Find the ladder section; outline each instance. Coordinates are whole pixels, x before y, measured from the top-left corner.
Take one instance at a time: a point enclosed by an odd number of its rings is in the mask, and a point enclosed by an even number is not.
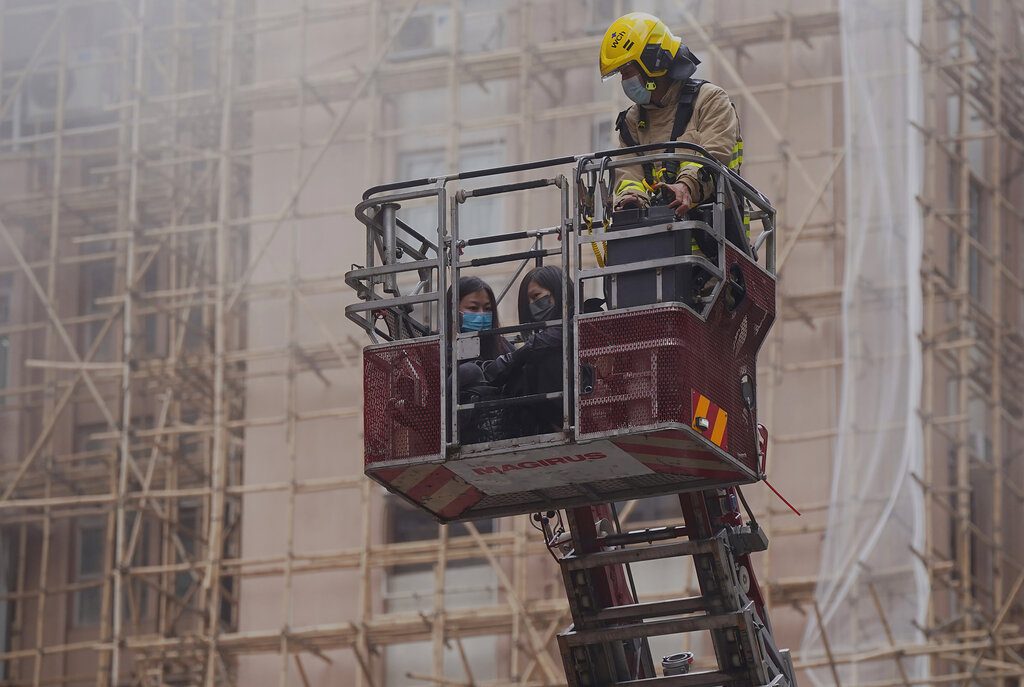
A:
[[[793,672],[789,653],[776,648],[749,561],[750,553],[766,549],[768,540],[754,522],[743,526],[737,509],[729,509],[729,489],[679,495],[685,525],[622,533],[601,531],[606,511],[584,508],[571,512],[572,549],[560,557],[559,562],[573,620],[573,625],[557,637],[569,687],[600,687],[616,685],[650,685],[680,687],[708,685],[794,686]],[[630,563],[684,557],[692,558],[700,591],[700,596],[640,603],[627,586],[610,595],[616,580],[628,580]],[[710,632],[717,661],[717,670],[693,673],[656,675],[647,640],[653,636]]]

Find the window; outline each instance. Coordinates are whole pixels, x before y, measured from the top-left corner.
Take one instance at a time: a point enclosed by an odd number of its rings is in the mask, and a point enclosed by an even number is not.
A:
[[[425,512],[396,497],[389,496],[385,507],[386,538],[389,543],[400,543],[432,540],[438,537],[438,523]],[[454,523],[447,526],[449,538],[468,536],[468,531],[464,523]],[[494,520],[481,520],[473,523],[481,534],[494,532]],[[431,563],[398,566],[392,570],[400,571],[432,569]],[[479,562],[469,558],[468,561],[450,561],[447,567],[458,567],[462,565],[474,565]]]
[[[959,271],[959,251],[961,246],[959,232],[955,227],[949,227],[947,237],[947,276],[950,284],[955,285],[958,279]],[[946,178],[947,184],[947,203],[950,208],[956,208],[959,204],[959,172],[957,162],[950,160],[947,170]]]
[[[0,325],[10,322],[10,313],[13,285],[13,275],[9,273],[5,274],[0,274]]]
[[[102,580],[104,572],[104,551],[105,527],[102,520],[98,519],[79,520],[76,528],[74,560],[74,581],[78,583]],[[103,583],[74,591],[73,602],[73,618],[75,626],[91,626],[99,624],[102,601]]]
[[[59,18],[46,12],[17,13],[10,12],[5,16],[4,33],[0,40],[3,45],[3,59],[13,76],[29,64],[37,50],[36,68],[26,74],[14,108],[10,112],[10,129],[3,127],[15,144],[21,136],[53,130],[57,116],[57,105],[62,102],[65,127],[72,128],[86,124],[116,120],[117,113],[109,108],[110,104],[117,101],[120,74],[116,50],[117,29],[120,23],[117,7],[95,3],[91,6],[70,6],[60,22],[71,28],[68,34],[66,59],[62,68],[57,48],[60,43],[53,34],[46,39],[47,29]],[[59,99],[57,86],[62,70],[64,77],[64,92]]]
[[[520,110],[520,104],[514,94],[515,82],[507,78],[496,78],[462,83],[458,89],[459,116],[462,121],[503,117]],[[483,147],[479,144],[484,140],[477,135],[471,143],[467,138],[460,141],[463,150]],[[490,141],[495,143],[500,142],[501,134],[496,134]],[[503,158],[503,152],[497,156]]]
[[[396,565],[387,570],[385,600],[389,612],[404,611],[421,611],[428,612],[432,609],[434,582],[433,562]],[[446,570],[446,606],[455,607],[475,604],[482,597],[492,598],[496,588],[494,573],[487,562],[478,558],[449,561]],[[388,543],[399,543],[437,540],[439,524],[426,513],[395,497],[388,497],[385,510],[386,534]],[[468,536],[468,531],[463,523],[448,524],[448,534],[450,538]],[[494,520],[482,520],[474,523],[480,533],[494,532]],[[470,572],[459,572],[462,568]]]
[[[189,563],[194,558],[199,525],[199,504],[194,502],[184,502],[179,507],[177,522],[177,535],[186,556],[182,557],[181,552],[175,544],[176,563]],[[193,579],[191,571],[180,571],[175,574],[175,596],[180,600],[191,605],[191,601],[186,601],[192,591]]]
[[[500,233],[504,230],[503,221],[503,200],[500,195],[481,198],[471,198],[464,204],[460,206],[459,227],[477,236]],[[463,146],[459,154],[459,170],[477,170],[504,165],[503,144],[494,143]],[[500,178],[487,178],[483,185],[489,185],[500,183]],[[493,244],[500,247],[502,244]]]
[[[982,188],[973,178],[969,184],[968,231],[972,240],[968,253],[968,281],[970,296],[976,300],[980,301],[982,297],[982,258],[976,244],[984,241],[983,228],[984,217]]]
[[[105,521],[97,517],[78,521],[75,534],[74,582],[79,583],[102,580],[104,573],[106,530]],[[73,602],[73,624],[80,627],[93,626],[99,623],[102,606],[103,584],[99,584],[75,591]],[[131,578],[122,589],[122,616],[126,621],[135,622],[148,616],[149,589],[141,578]],[[132,560],[132,566],[142,566],[149,563],[150,538],[147,523],[143,522]],[[139,513],[131,513],[126,521],[126,533],[131,533]]]
[[[655,0],[653,8],[646,10],[660,19],[677,35],[686,34],[685,17],[685,4],[676,0]],[[698,9],[691,5],[691,10],[696,15]]]
[[[137,352],[145,355],[159,354],[158,345],[159,322],[157,313],[149,313],[142,316],[140,336],[142,350]],[[154,260],[143,275],[142,288],[145,293],[150,293],[159,289],[159,280],[158,261]]]
[[[212,327],[209,332],[204,327],[204,306],[193,304],[184,311],[183,315],[175,315],[178,325],[185,327],[183,346],[185,352],[196,352],[208,345],[212,350]],[[177,278],[181,284],[196,284],[196,276],[204,271],[215,269],[210,257],[203,249],[204,242],[195,236],[187,235],[181,248],[184,254],[180,263],[187,266],[178,270]],[[204,174],[206,168],[195,164],[192,170],[193,174]],[[201,215],[197,214],[192,220],[201,221]],[[166,282],[170,280],[169,274],[166,278]]]
[[[236,559],[241,556],[240,541],[238,534],[241,520],[241,501],[237,498],[225,501],[223,515],[226,529],[228,533],[223,539],[220,554],[223,559]],[[238,617],[236,600],[238,597],[236,589],[237,577],[233,575],[223,574],[220,581],[221,589],[219,615],[222,629],[236,629]],[[230,451],[229,462],[241,462],[241,452]]]
[[[461,52],[469,54],[493,51],[504,47],[504,36],[505,24],[501,6],[489,0],[463,0],[463,11],[460,38]]]
[[[149,616],[149,587],[143,578],[133,576],[123,585],[122,600],[122,616],[125,621],[135,624]],[[150,523],[143,519],[139,525],[140,529],[132,556],[132,566],[147,566],[150,562],[150,548],[152,544],[150,534]],[[128,538],[142,515],[136,511],[128,514],[126,521],[125,533]]]
[[[948,528],[948,537],[949,556],[950,560],[957,560],[959,553],[959,538],[958,517],[956,512],[950,510]],[[948,449],[947,458],[947,466],[948,486],[952,489],[956,488],[958,481],[958,452],[956,446],[951,443]],[[958,577],[959,566],[954,566],[951,573],[954,580]]]
[[[81,168],[81,185],[89,187],[99,187],[108,188],[116,183],[114,171],[116,159],[113,155],[97,154],[83,157]]]
[[[103,465],[105,461],[112,458],[114,446],[110,440],[94,436],[109,430],[108,424],[100,422],[84,424],[77,426],[74,431],[72,450],[76,455],[74,467],[79,468]]]
[[[9,322],[13,287],[13,274],[0,274],[0,326]],[[8,336],[0,335],[0,391],[6,390],[9,385],[10,341]],[[7,396],[0,395],[0,406],[5,405]]]
[[[208,333],[204,330],[203,323],[203,309],[199,306],[193,306],[188,309],[185,324],[185,333],[183,345],[185,350],[190,352],[194,352],[202,348],[204,343],[208,341]]]
[[[950,284],[955,284],[957,279],[958,270],[960,241],[958,233],[956,229],[950,228],[947,231],[947,249],[948,253],[947,260],[947,276]]]
[[[178,460],[188,460],[198,455],[204,441],[202,434],[198,432],[182,432],[178,434]],[[193,426],[199,424],[200,420],[200,415],[198,411],[193,409],[182,410],[180,418],[180,425],[185,426]]]
[[[4,62],[6,67],[20,69],[27,65],[36,50],[40,50],[39,62],[51,62],[57,59],[57,42],[52,40],[43,42],[47,29],[55,18],[53,14],[40,12],[24,13],[10,12],[9,16],[5,16],[2,36],[0,40],[0,57]],[[8,11],[12,9],[10,2],[6,6]]]
[[[959,96],[955,95],[948,95],[946,99],[946,135],[951,136],[956,135],[959,130]]]
[[[422,89],[402,91],[393,95],[385,96],[388,106],[393,113],[395,129],[414,130],[427,124],[434,124],[444,121],[449,117],[450,93],[447,89],[437,88],[426,88]],[[422,148],[424,138],[421,134],[413,132],[404,134],[398,138],[397,148],[402,151],[409,151]]]
[[[449,7],[445,5],[436,5],[422,8],[412,13],[399,30],[392,44],[390,59],[396,61],[406,60],[442,54],[448,51],[452,40],[452,20]]]
[[[585,10],[585,20],[584,31],[590,35],[603,35],[607,30],[609,26],[617,17],[616,0],[584,0]],[[623,0],[621,12],[628,13],[628,0]]]
[[[460,205],[459,226],[477,236],[502,232],[503,202],[500,197],[470,198],[465,204]],[[444,151],[440,150],[406,152],[399,155],[398,166],[399,179],[411,179],[433,177],[446,173]],[[458,170],[467,171],[499,166],[504,162],[504,143],[483,143],[463,146],[459,152]],[[398,216],[412,227],[428,237],[436,235],[437,223],[437,207],[435,202],[421,203],[399,210]],[[487,183],[497,183],[497,179],[489,179]]]
[[[594,152],[606,150],[616,147],[612,141],[613,122],[611,118],[605,116],[601,116],[592,121],[591,132],[591,146],[590,150]]]
[[[11,536],[6,532],[0,529],[0,597],[7,595],[12,591],[11,585],[15,579],[14,543]],[[13,620],[13,602],[0,598],[0,648],[0,653],[9,652],[11,648],[10,637],[11,624]],[[0,660],[0,680],[5,680],[7,676],[7,661]]]
[[[5,336],[0,336],[0,390],[6,389],[8,385],[9,351],[9,339]],[[0,396],[0,406],[6,403],[6,396]]]
[[[181,5],[184,14],[183,25],[196,27],[190,31],[180,30],[183,46],[190,58],[191,69],[187,70],[191,88],[196,90],[208,88],[214,83],[213,68],[219,58],[219,52],[216,48],[216,43],[212,38],[217,27],[219,7],[211,3],[187,2]],[[155,7],[166,3],[150,3]]]
[[[968,442],[973,459],[991,463],[993,458],[992,451],[992,443],[989,437],[988,427],[990,426],[988,408],[986,403],[983,399],[976,397],[970,397],[967,406]]]
[[[79,315],[99,315],[109,311],[109,305],[101,305],[96,301],[112,296],[114,289],[114,261],[110,259],[103,259],[84,263],[80,266],[79,279]],[[90,349],[102,330],[104,323],[103,319],[97,318],[83,324],[81,346],[83,354]],[[83,252],[92,253],[113,249],[106,241],[83,244]],[[95,358],[100,359],[110,356],[110,346],[113,339],[109,330]]]
[[[398,160],[398,178],[408,180],[433,177],[444,173],[445,152],[438,150],[401,153]],[[437,205],[433,198],[409,202],[398,211],[398,217],[428,238],[437,236]]]
[[[384,599],[387,612],[411,612],[428,613],[433,610],[435,571],[431,563],[396,566],[388,569],[384,581]],[[495,572],[486,561],[477,558],[449,562],[445,570],[445,607],[450,609],[497,603],[497,586]],[[385,505],[385,535],[389,542],[431,541],[437,538],[439,525],[427,514],[396,497],[388,496]],[[431,642],[416,642],[388,647],[385,653],[385,684],[404,687],[419,684],[407,677],[408,673],[417,671],[418,667],[431,664],[432,646]],[[499,645],[497,636],[463,638],[462,645],[476,681],[496,679],[496,657]],[[463,671],[459,648],[453,644],[446,647],[444,656],[445,674],[462,675]],[[450,537],[467,536],[467,530],[463,523],[448,525]],[[494,520],[486,520],[473,523],[481,533],[494,532]]]

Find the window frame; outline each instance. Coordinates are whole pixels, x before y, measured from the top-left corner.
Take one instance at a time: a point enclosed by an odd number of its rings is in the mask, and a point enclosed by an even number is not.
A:
[[[446,54],[450,50],[451,42],[454,36],[454,19],[449,5],[439,3],[421,7],[417,9],[407,18],[405,23],[399,30],[394,42],[395,46],[388,55],[388,61],[400,62]],[[433,22],[431,26],[433,45],[428,47],[417,47],[407,48],[402,46],[402,32],[415,21],[420,21],[429,16]],[[443,21],[449,22],[444,34],[438,40],[438,24]]]
[[[105,554],[103,539],[106,535],[106,524],[102,518],[97,517],[79,518],[75,521],[72,566],[72,575],[74,583],[89,582],[100,579],[100,585],[75,590],[73,594],[72,607],[72,626],[77,628],[86,627],[94,627],[99,625],[102,613],[103,579],[105,575],[105,567],[102,562]],[[88,529],[96,532],[100,538],[99,570],[95,572],[83,572],[82,568],[83,560],[83,545],[84,533]],[[85,594],[95,594],[99,596],[99,603],[96,609],[95,619],[83,618],[83,598]]]
[[[395,167],[399,178],[418,178],[439,176],[452,170],[445,170],[446,152],[440,148],[398,150],[395,161]],[[460,205],[460,226],[467,226],[466,216],[470,217],[468,223],[492,227],[488,233],[478,232],[473,236],[484,236],[501,232],[505,213],[505,200],[498,196],[489,196],[481,198],[474,198],[464,205]],[[460,145],[457,152],[458,158],[457,168],[461,170],[489,168],[503,166],[507,150],[506,141],[502,139]],[[426,218],[429,213],[432,218],[436,216],[436,206],[422,203],[399,213],[399,217],[429,238],[432,231],[436,232],[436,222],[432,219],[428,222]],[[499,250],[498,244],[477,249],[482,256],[489,249],[492,254]],[[482,166],[469,161],[475,158],[489,158],[493,161]],[[417,165],[428,170],[424,172],[411,172]],[[474,214],[488,219],[473,219]],[[497,178],[491,183],[498,183]]]
[[[4,391],[8,388],[9,382],[10,340],[7,335],[0,335],[0,391]],[[0,395],[0,406],[6,405],[6,395]]]
[[[11,305],[13,301],[14,279],[11,273],[0,274],[0,326],[10,322],[11,310]]]

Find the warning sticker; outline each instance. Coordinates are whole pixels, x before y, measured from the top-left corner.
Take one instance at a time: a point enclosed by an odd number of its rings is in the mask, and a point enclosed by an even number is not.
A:
[[[457,460],[446,463],[446,467],[469,483],[488,494],[506,494],[623,477],[652,474],[653,471],[610,442],[599,441],[583,445],[548,447],[515,453]]]
[[[728,415],[726,411],[713,402],[707,397],[695,390],[691,390],[691,400],[693,411],[693,419],[691,425],[693,429],[699,432],[717,446],[728,452],[728,438],[727,431]]]

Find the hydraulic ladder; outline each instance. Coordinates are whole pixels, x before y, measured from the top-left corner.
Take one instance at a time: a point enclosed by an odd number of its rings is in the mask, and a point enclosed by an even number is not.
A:
[[[767,538],[754,521],[743,524],[735,487],[678,494],[684,525],[624,532],[612,527],[613,510],[606,505],[567,510],[568,532],[558,536],[542,516],[551,546],[561,552],[558,559],[574,623],[557,638],[569,687],[595,687],[638,685],[664,687],[735,686],[796,686],[789,652],[776,649],[763,601],[750,561],[750,554],[767,549]],[[692,556],[700,592],[700,596],[643,603],[638,602],[630,586],[629,563]],[[665,676],[657,677],[647,641],[648,637],[710,631],[718,669],[694,673],[666,667]]]

